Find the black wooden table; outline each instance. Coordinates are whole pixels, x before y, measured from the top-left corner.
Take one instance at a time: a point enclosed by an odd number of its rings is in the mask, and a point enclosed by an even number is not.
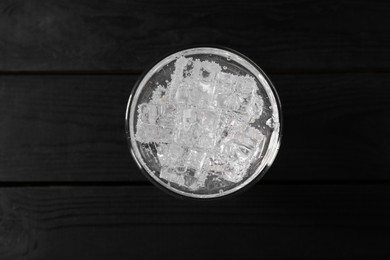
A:
[[[3,0],[0,6],[0,259],[142,259],[146,258],[201,259],[390,259],[390,174],[388,165],[390,157],[390,8],[389,1],[208,1],[158,1],[18,0]],[[226,200],[204,203],[176,199],[165,194],[149,183],[137,168],[128,151],[124,130],[124,118],[127,99],[134,83],[145,68],[163,54],[192,44],[217,44],[235,49],[253,59],[270,77],[279,92],[284,111],[284,135],[280,152],[273,166],[261,182],[239,196]]]

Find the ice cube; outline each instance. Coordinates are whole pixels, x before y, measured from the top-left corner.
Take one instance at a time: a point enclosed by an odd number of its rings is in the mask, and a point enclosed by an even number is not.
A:
[[[228,181],[235,183],[236,183],[242,180],[245,174],[244,172],[238,172],[235,170],[225,170],[221,175],[221,177]]]
[[[199,121],[202,128],[207,132],[215,132],[219,122],[219,115],[215,112],[211,110],[198,110],[198,121]]]
[[[156,105],[143,103],[138,106],[139,119],[144,123],[151,124],[156,124],[157,116],[158,118],[158,113]]]
[[[214,93],[215,87],[213,83],[214,82],[208,82],[200,81],[198,84],[198,90],[199,98],[198,102],[199,106],[208,106],[212,104]]]
[[[257,129],[253,127],[249,127],[246,134],[252,141],[256,143],[255,146],[256,149],[252,157],[252,158],[258,156],[262,151],[264,147],[266,140],[266,136],[263,134]]]
[[[224,104],[226,99],[228,98],[230,94],[221,92],[219,92],[215,94],[215,97],[213,101],[213,106],[220,108],[224,108],[225,106]]]
[[[187,93],[186,91],[187,98],[185,102],[184,101],[181,103],[186,103],[193,106],[200,107],[205,107],[209,106],[212,102],[213,98],[213,92],[214,92],[212,83],[192,82],[188,84]]]
[[[265,136],[256,129],[250,126],[245,132],[235,134],[231,142],[227,147],[225,152],[228,153],[231,158],[240,161],[251,161],[253,157],[258,151],[261,147],[260,143],[261,144]]]
[[[188,103],[190,94],[190,92],[187,85],[185,84],[180,84],[177,88],[176,90],[175,97],[174,96],[175,101],[179,104],[184,104]]]
[[[178,118],[176,127],[176,131],[174,139],[178,144],[189,146],[193,146],[197,141],[196,139],[197,135],[196,135],[195,131],[200,131],[194,128],[196,128],[196,114],[195,110],[191,109],[184,109],[182,110],[181,110]]]
[[[197,113],[198,116],[197,121],[199,125],[201,130],[201,134],[199,138],[198,145],[199,147],[203,148],[210,149],[214,147],[217,139],[217,132],[220,119],[220,116],[215,111],[209,110],[198,110]]]
[[[197,83],[193,83],[193,82],[186,85],[182,85],[178,88],[176,93],[175,100],[178,104],[190,105],[198,107],[206,107],[212,102],[213,96],[212,90],[208,89],[204,86],[201,86],[199,82]]]
[[[218,162],[212,161],[209,168],[210,172],[214,175],[216,175],[223,179],[227,180],[227,181],[236,183],[242,180],[245,174],[245,169],[243,169],[230,162]]]
[[[184,178],[185,182],[184,185],[194,190],[198,188],[197,182],[197,178],[191,175],[185,175]]]
[[[194,169],[196,173],[197,172],[200,171],[203,166],[205,160],[207,155],[207,153],[205,152],[193,149],[190,149],[189,152],[188,156],[185,163],[187,167]]]
[[[178,174],[175,168],[170,167],[168,166],[164,166],[166,167],[162,167],[160,171],[160,178],[164,179],[170,182],[175,183],[179,185],[184,185],[185,183],[184,175],[182,174]]]
[[[198,146],[201,148],[207,149],[211,149],[215,146],[216,140],[216,135],[212,133],[205,133],[201,135],[198,142]]]
[[[234,90],[234,82],[235,78],[232,74],[224,73],[223,74],[222,72],[217,74],[215,82],[214,91],[213,102],[213,106],[224,109],[226,108],[226,103],[229,98],[232,94]]]
[[[226,164],[224,162],[220,162],[212,160],[210,162],[209,171],[213,174],[220,175],[226,170],[225,168]]]
[[[221,72],[216,75],[216,86],[219,88],[229,89],[234,90],[234,86],[237,79],[237,75],[236,77],[235,75],[228,73]]]
[[[251,117],[250,111],[251,113],[250,106],[251,108],[253,94],[251,93],[243,93],[235,92],[224,96],[220,95],[217,99],[219,107],[223,108],[236,114],[236,118],[240,119],[240,121],[243,121],[248,122]]]
[[[202,185],[204,185],[205,178],[204,173],[202,169],[206,161],[207,153],[199,150],[193,149],[188,150],[184,148],[177,144],[170,144],[165,147],[161,147],[161,149],[158,149],[159,158],[161,158],[160,162],[162,166],[160,177],[180,185],[184,185],[192,189],[198,188]]]
[[[196,121],[197,115],[196,116],[196,111],[193,109],[183,109],[181,115],[182,116],[180,122],[181,120],[181,125],[183,128],[188,130]]]
[[[188,181],[189,182],[185,184],[191,188],[198,188],[202,186],[204,186],[207,175],[208,172],[204,169],[208,166],[208,162],[207,153],[203,151],[194,149],[190,149],[188,155],[186,159],[185,164],[187,168],[187,175],[189,176]]]
[[[238,111],[241,105],[240,103],[241,103],[239,96],[235,93],[230,95],[224,100],[223,104],[223,108],[227,109],[231,111]]]
[[[191,146],[209,147],[215,143],[216,130],[218,125],[219,119],[218,115],[214,111],[208,110],[198,109],[183,109],[181,112],[181,116],[178,121],[177,127],[177,131],[175,137],[175,141],[180,144]]]
[[[248,122],[251,120],[252,116],[252,111],[250,108],[251,103],[249,103],[250,101],[245,97],[239,97],[239,107],[232,111],[236,114],[236,118],[241,121],[244,122]]]
[[[157,123],[160,127],[173,129],[175,125],[176,109],[176,107],[172,105],[168,104],[160,104],[158,105],[157,106],[158,116]]]
[[[240,161],[244,161],[250,159],[253,154],[254,154],[256,147],[257,141],[253,139],[252,139],[247,136],[243,134],[238,134],[237,136],[236,134],[236,139],[234,140],[235,152],[237,155]]]
[[[227,111],[230,112],[234,113],[234,117],[238,120],[247,123],[252,119],[253,113],[251,108],[252,104],[252,96],[250,95],[238,93],[233,93],[225,98],[221,103],[220,107],[221,107]]]
[[[254,79],[250,77],[243,77],[237,80],[236,88],[236,92],[239,98],[239,108],[234,111],[242,121],[249,122],[253,122],[261,116],[264,104],[261,96],[256,94],[256,83]]]
[[[253,113],[259,111],[252,107],[254,96],[254,92],[256,87],[256,83],[253,78],[240,76],[236,76],[226,73],[218,73],[216,83],[217,81],[215,92],[214,99],[214,105],[225,110],[230,111],[235,113],[237,118],[241,121],[245,122],[249,122],[253,117]]]
[[[179,144],[187,146],[191,146],[193,145],[192,134],[191,127],[190,129],[186,129],[182,128],[177,130],[173,140]]]
[[[238,77],[237,79],[236,77],[235,88],[235,89],[238,93],[247,94],[253,93],[256,87],[256,83],[254,79],[250,77]]]
[[[172,128],[164,128],[157,125],[142,123],[144,122],[138,122],[136,136],[136,140],[140,142],[147,142],[145,143],[154,142],[160,142],[167,143],[172,141],[174,136],[174,133]]]
[[[159,127],[158,130],[158,135],[155,140],[155,142],[169,143],[173,140],[174,134],[173,128],[163,127]]]
[[[213,82],[200,81],[198,85],[199,89],[204,93],[205,93],[211,97],[212,98],[214,92],[215,86],[213,83]]]
[[[160,144],[156,146],[157,153],[157,157],[159,161],[161,166],[168,166],[169,164],[170,157],[169,156],[169,145],[165,144]]]
[[[178,165],[182,161],[183,157],[186,153],[186,149],[180,145],[176,143],[172,142],[173,143],[168,144],[167,148],[164,151],[164,155],[166,156],[167,160],[167,164],[172,165]]]
[[[191,60],[184,57],[181,57],[177,59],[175,63],[175,69],[171,77],[171,86],[176,86],[183,81],[184,77],[183,72],[184,72],[186,67]]]
[[[261,140],[265,139],[265,136],[257,129],[253,127],[248,127],[247,131],[246,132],[246,136],[247,136],[253,140],[257,142],[261,141]]]
[[[166,125],[162,125],[161,122],[164,122],[164,124],[170,123],[171,126],[174,121],[175,115],[175,108],[173,105],[161,104],[149,104],[143,103],[138,106],[139,118],[140,122],[148,124],[153,124],[153,125],[157,124],[161,126],[168,126]]]
[[[185,65],[181,65],[182,67],[180,76],[175,77],[175,86],[171,85],[171,90],[176,93],[172,94],[175,101],[181,104],[187,104],[197,106],[208,106],[211,102],[213,98],[214,88],[214,80],[216,75],[220,70],[220,66],[216,63],[205,61],[196,60],[191,63],[191,66]]]
[[[251,118],[250,122],[254,122],[256,119],[260,118],[261,114],[262,114],[263,108],[264,103],[262,98],[260,97],[262,96],[254,95],[253,98],[253,100],[248,110],[249,115],[250,113]]]
[[[197,107],[206,105],[207,99],[205,99],[201,90],[198,86],[198,84],[192,83],[189,88],[188,95],[188,105],[189,105]]]
[[[137,128],[136,139],[141,142],[169,142],[173,139],[174,133],[174,125],[175,121],[174,119],[175,115],[174,113],[175,109],[171,106],[163,104],[142,104],[138,106],[139,115],[137,122]]]
[[[221,71],[221,67],[217,64],[215,62],[205,61],[195,60],[194,62],[193,75],[196,80],[204,82],[213,82],[217,74]]]
[[[138,122],[137,126],[136,139],[137,141],[142,142],[148,143],[151,142],[155,142],[158,136],[158,126],[150,124],[147,124],[142,122]]]

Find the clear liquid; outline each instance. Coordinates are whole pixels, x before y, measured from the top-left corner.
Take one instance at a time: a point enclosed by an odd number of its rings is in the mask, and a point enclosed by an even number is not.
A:
[[[191,58],[180,57],[175,63],[175,68],[167,87],[159,86],[154,91],[152,98],[149,102],[138,105],[138,115],[136,129],[136,141],[155,145],[157,152],[157,158],[161,166],[159,177],[169,182],[193,190],[203,189],[207,188],[207,180],[217,180],[222,188],[230,183],[238,183],[247,175],[251,162],[260,154],[264,146],[266,137],[258,130],[250,125],[261,116],[263,109],[263,99],[257,92],[257,86],[254,78],[248,75],[234,75],[223,71],[220,65],[214,62],[195,60]]]

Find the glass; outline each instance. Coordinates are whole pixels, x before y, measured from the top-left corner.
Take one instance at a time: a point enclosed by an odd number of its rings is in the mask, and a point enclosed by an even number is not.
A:
[[[238,52],[224,48],[206,47],[184,49],[160,60],[138,80],[129,98],[126,114],[126,131],[132,156],[138,165],[152,182],[170,193],[190,198],[205,199],[219,198],[235,193],[260,179],[273,162],[279,149],[281,136],[281,105],[276,92],[270,80],[256,64]]]

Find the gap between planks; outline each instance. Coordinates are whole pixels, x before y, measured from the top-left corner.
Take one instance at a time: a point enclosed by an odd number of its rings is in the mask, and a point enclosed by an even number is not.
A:
[[[59,181],[55,182],[47,181],[41,181],[37,182],[31,181],[14,181],[10,182],[0,182],[0,188],[7,188],[30,187],[118,187],[125,186],[123,187],[139,186],[143,187],[152,186],[152,183],[148,181],[80,181]],[[264,181],[260,180],[259,182],[254,185],[259,186],[282,186],[305,185],[315,186],[338,185],[390,185],[390,180],[323,180],[298,180],[294,181],[284,180],[285,181],[268,180]]]
[[[24,76],[33,75],[37,75],[41,76],[48,75],[99,75],[103,76],[112,75],[141,75],[145,70],[150,68],[143,69],[129,70],[40,70],[22,70],[6,71],[0,70],[0,76],[11,75],[15,76],[16,75]],[[357,68],[349,69],[296,69],[279,69],[262,67],[262,68],[266,74],[285,75],[296,75],[331,74],[386,74],[390,73],[390,68],[386,68],[380,69],[376,68],[370,69],[361,69]]]

